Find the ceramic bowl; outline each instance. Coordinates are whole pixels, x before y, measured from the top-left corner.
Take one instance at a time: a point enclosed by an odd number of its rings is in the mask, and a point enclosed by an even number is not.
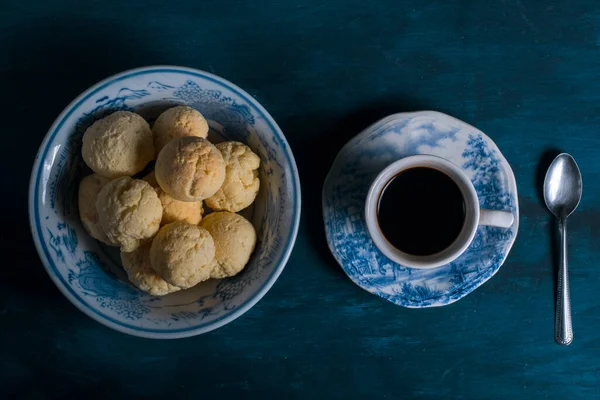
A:
[[[274,284],[287,262],[296,238],[300,215],[300,188],[298,174],[293,155],[284,135],[267,111],[247,93],[225,80],[209,73],[181,67],[157,66],[128,71],[109,78],[91,87],[72,102],[55,121],[41,144],[33,166],[29,192],[29,215],[34,242],[47,272],[63,294],[82,311],[94,319],[118,331],[149,338],[177,338],[201,334],[227,324],[251,308]],[[244,271],[233,278],[207,281],[191,289],[162,297],[153,297],[138,290],[129,283],[120,263],[118,250],[104,246],[85,233],[79,220],[77,205],[77,190],[80,179],[90,173],[80,157],[82,133],[94,120],[117,110],[136,111],[151,122],[164,110],[178,104],[186,104],[199,110],[207,119],[213,136],[247,143],[263,162],[260,169],[261,187],[254,205],[244,213],[256,227],[258,238],[256,250]]]

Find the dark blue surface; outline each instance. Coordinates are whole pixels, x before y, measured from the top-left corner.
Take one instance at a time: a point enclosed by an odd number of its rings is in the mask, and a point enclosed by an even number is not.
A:
[[[29,398],[48,398],[89,394],[99,396],[222,396],[302,398],[480,398],[600,398],[600,279],[597,274],[600,251],[600,165],[598,161],[600,108],[600,7],[593,1],[558,2],[516,1],[318,1],[289,2],[222,1],[218,2],[149,0],[142,2],[3,2],[0,6],[0,56],[3,155],[1,196],[4,213],[0,244],[4,260],[0,277],[0,385],[3,393]],[[294,151],[300,171],[303,193],[303,217],[297,244],[287,268],[267,296],[242,318],[210,334],[177,341],[153,341],[126,336],[103,327],[78,311],[53,286],[36,255],[29,233],[26,198],[30,169],[42,136],[66,104],[93,83],[121,70],[151,64],[178,64],[211,71],[237,84],[256,97],[280,124]],[[325,244],[320,211],[320,186],[337,151],[349,138],[387,113],[420,109],[440,110],[476,126],[494,139],[514,168],[520,193],[521,227],[515,246],[505,265],[488,283],[458,303],[440,309],[410,310],[394,306],[355,287],[335,263]],[[584,197],[570,224],[571,280],[575,339],[566,349],[553,343],[554,281],[551,220],[538,195],[544,165],[556,150],[568,151],[578,160],[584,177]]]

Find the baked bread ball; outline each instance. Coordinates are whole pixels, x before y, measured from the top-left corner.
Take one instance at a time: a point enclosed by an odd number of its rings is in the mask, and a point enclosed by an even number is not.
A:
[[[156,161],[155,172],[156,179],[162,189],[173,198],[182,201],[201,201],[215,194],[221,186],[225,178],[225,163],[219,150],[206,139],[191,136],[172,140],[161,150]]]
[[[241,215],[229,212],[214,212],[206,216],[201,223],[200,226],[204,228],[210,233],[213,238],[215,247],[215,258],[211,274],[212,278],[222,278],[234,276],[240,272],[247,264],[256,244],[257,238],[256,232],[252,224]]]
[[[83,160],[96,174],[109,178],[114,178],[122,176],[131,176],[143,170],[146,165],[154,158],[154,149],[152,133],[147,122],[140,115],[127,111],[118,111],[93,123],[85,132],[83,136],[82,151]]]
[[[153,171],[143,178],[146,181],[154,188],[161,202],[163,210],[161,225],[162,226],[172,222],[181,221],[196,225],[201,221],[204,210],[201,201],[197,202],[184,202],[175,199],[163,191],[158,184],[155,177],[155,172]]]
[[[101,190],[110,180],[107,178],[102,177],[97,174],[92,174],[83,178],[80,183],[78,191],[78,199],[80,219],[85,230],[90,236],[106,244],[112,244],[107,237],[99,221],[98,213],[96,207],[96,202],[98,195]]]
[[[226,174],[224,182],[220,189],[212,196],[206,199],[206,204],[214,210],[223,210],[233,212],[237,212],[247,207],[253,203],[258,193],[260,182],[258,174],[258,169],[260,165],[260,159],[249,147],[242,143],[234,141],[230,141],[217,144],[216,146],[223,156],[226,168]]]
[[[113,180],[105,185],[98,195],[96,203],[100,223],[109,241],[118,245],[123,252],[130,252],[138,248],[142,241],[152,238],[159,229],[162,216],[162,205],[155,191],[150,184],[142,180],[133,179],[129,177],[122,177]]]
[[[208,123],[201,113],[191,107],[182,105],[171,108],[165,111],[158,117],[153,126],[152,130],[154,138],[154,144],[157,155],[165,145],[173,139],[188,136],[195,136],[203,138],[207,137],[209,129]]]
[[[154,296],[161,296],[181,290],[179,287],[169,284],[163,279],[151,268],[149,255],[151,242],[147,242],[138,247],[137,249],[131,252],[121,252],[121,259],[123,267],[126,272],[131,283],[141,290]]]
[[[182,222],[175,222],[162,227],[152,242],[150,253],[151,265],[155,272],[169,283],[184,289],[192,287],[201,282],[210,279],[211,267],[215,254],[215,247],[213,239],[207,230],[198,226]]]

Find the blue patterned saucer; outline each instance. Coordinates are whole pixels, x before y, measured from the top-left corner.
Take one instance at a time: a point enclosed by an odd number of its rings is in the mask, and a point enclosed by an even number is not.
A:
[[[361,288],[403,307],[420,308],[448,305],[466,296],[493,276],[504,262],[515,240],[519,222],[517,189],[514,175],[508,163],[492,140],[476,128],[445,114],[429,111],[395,114],[377,122],[349,141],[338,154],[324,184],[323,193],[323,213],[327,240],[332,253],[347,275]],[[475,238],[465,253],[451,263],[432,269],[414,269],[394,263],[379,251],[368,234],[364,218],[364,205],[368,189],[374,178],[388,165],[398,159],[415,154],[428,154],[443,157],[463,169],[474,185],[483,208],[511,211],[515,217],[514,225],[509,229],[484,226],[479,227]]]

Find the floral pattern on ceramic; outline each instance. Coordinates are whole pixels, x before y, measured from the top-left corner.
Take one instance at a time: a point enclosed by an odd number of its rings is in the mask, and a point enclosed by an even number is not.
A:
[[[360,287],[398,305],[413,308],[440,306],[455,302],[473,291],[496,273],[509,253],[518,231],[518,203],[516,183],[510,166],[494,143],[484,134],[470,125],[441,113],[427,111],[392,115],[374,124],[347,143],[339,153],[326,179],[323,190],[323,213],[327,240],[332,253],[347,275]],[[480,226],[473,241],[465,253],[449,264],[433,269],[414,269],[394,263],[381,253],[370,238],[365,225],[364,206],[368,190],[374,178],[387,166],[398,159],[417,154],[439,155],[463,169],[474,185],[482,208],[511,211],[516,219],[510,229]]]
[[[65,109],[48,133],[37,155],[30,184],[30,220],[34,240],[49,275],[65,295],[80,309],[97,320],[117,330],[136,335],[155,338],[172,338],[189,336],[212,330],[233,320],[254,305],[272,285],[281,272],[290,254],[298,230],[300,209],[300,190],[297,171],[291,151],[281,131],[265,110],[249,95],[225,80],[204,72],[180,67],[151,67],[126,72],[108,79],[91,88]],[[223,138],[246,142],[261,158],[261,188],[254,206],[243,213],[256,226],[258,238],[257,249],[244,271],[233,278],[207,281],[191,289],[159,298],[143,293],[130,285],[121,267],[118,250],[103,245],[86,234],[79,220],[77,205],[78,182],[89,172],[80,155],[83,131],[97,119],[117,110],[135,111],[151,121],[166,109],[178,104],[186,104],[199,110],[208,120],[212,132]]]

